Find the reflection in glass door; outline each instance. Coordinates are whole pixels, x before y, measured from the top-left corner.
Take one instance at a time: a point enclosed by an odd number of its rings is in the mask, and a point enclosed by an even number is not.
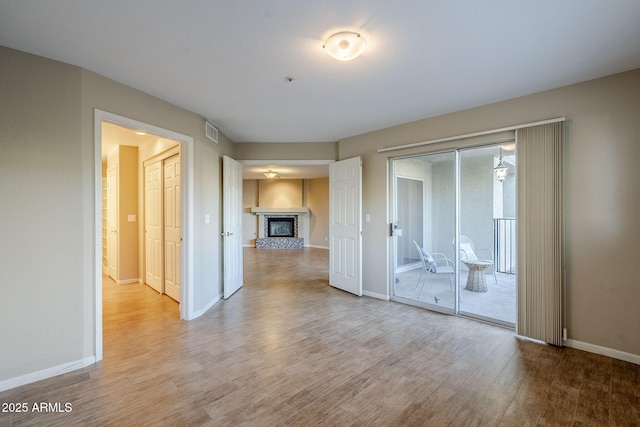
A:
[[[424,181],[419,178],[403,177],[397,176],[396,181],[398,206],[396,226],[395,232],[396,236],[396,265],[401,268],[417,262],[420,260],[412,242],[415,240],[422,246],[423,240]]]
[[[396,300],[428,307],[439,311],[454,312],[456,305],[454,258],[454,251],[451,243],[455,234],[455,151],[393,160],[395,206],[393,231],[395,254],[394,258],[395,272],[392,298]]]
[[[509,326],[515,325],[516,300],[515,213],[516,200],[515,171],[515,148],[513,143],[492,145],[392,160],[394,204],[393,208],[394,276],[392,288],[392,299],[444,312],[462,314]]]

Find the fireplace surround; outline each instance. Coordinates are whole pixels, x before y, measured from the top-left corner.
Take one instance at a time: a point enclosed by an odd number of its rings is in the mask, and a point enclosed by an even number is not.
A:
[[[308,227],[306,216],[309,212],[308,208],[273,208],[253,207],[250,212],[258,216],[258,235],[256,241],[256,248],[283,249],[300,248],[304,248],[305,244],[304,236],[306,235]]]

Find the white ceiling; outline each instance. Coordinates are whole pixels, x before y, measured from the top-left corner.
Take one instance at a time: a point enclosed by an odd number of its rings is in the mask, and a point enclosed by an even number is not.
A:
[[[638,0],[455,0],[351,0],[302,1],[298,0],[120,0],[98,1],[58,0],[0,0],[0,44],[83,67],[192,111],[209,120],[235,142],[283,142],[332,141],[381,128],[494,102],[640,67],[640,4]],[[360,58],[344,64],[324,54],[321,45],[326,36],[341,30],[360,31],[368,42],[368,48]]]
[[[118,145],[123,145],[139,147],[145,144],[159,139],[159,137],[155,135],[147,133],[143,135],[137,134],[136,131],[108,122],[102,122],[102,152],[101,154],[102,162],[106,162],[108,153]]]

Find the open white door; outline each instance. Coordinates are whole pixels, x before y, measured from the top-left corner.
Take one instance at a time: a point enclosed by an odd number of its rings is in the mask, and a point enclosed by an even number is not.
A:
[[[223,160],[223,230],[222,234],[224,242],[223,248],[224,270],[223,299],[227,299],[243,285],[243,265],[242,242],[242,218],[243,214],[242,209],[242,164],[224,155]]]
[[[329,232],[330,236],[330,272],[329,277],[330,285],[359,296],[362,296],[361,263],[361,161],[360,157],[340,161],[330,164],[330,228]]]

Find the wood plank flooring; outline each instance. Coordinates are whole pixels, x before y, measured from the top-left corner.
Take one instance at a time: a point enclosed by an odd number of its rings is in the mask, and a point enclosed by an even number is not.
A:
[[[462,318],[447,316],[392,302],[353,296],[330,287],[327,279],[328,253],[320,249],[290,250],[245,250],[245,286],[228,300],[220,302],[199,319],[189,322],[178,320],[178,306],[173,300],[141,285],[116,285],[107,280],[104,286],[104,360],[94,366],[0,393],[0,403],[26,402],[30,408],[36,402],[71,403],[71,413],[0,413],[0,426],[35,425],[123,426],[128,425],[171,426],[271,426],[339,426],[343,425],[366,426],[520,426],[537,425],[588,426],[640,426],[640,366],[568,348],[560,349],[517,339],[511,331]]]

